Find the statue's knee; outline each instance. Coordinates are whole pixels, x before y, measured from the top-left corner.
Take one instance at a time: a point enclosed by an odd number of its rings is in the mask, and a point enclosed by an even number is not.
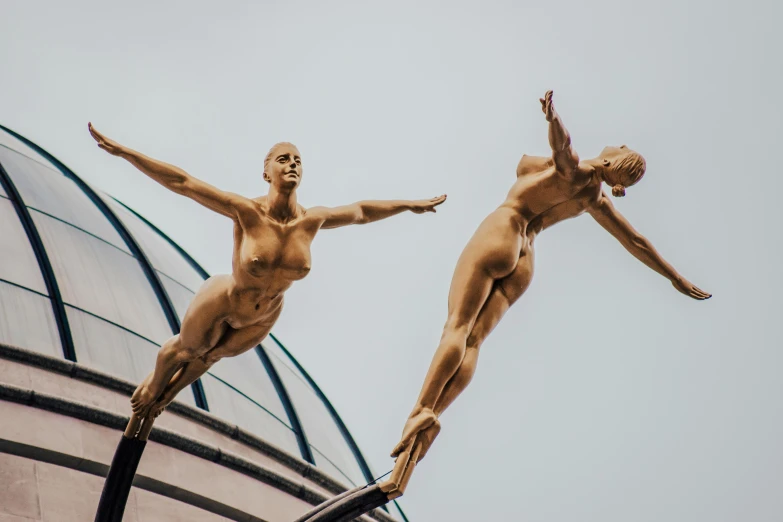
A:
[[[173,343],[165,345],[160,351],[158,356],[164,360],[164,361],[177,364],[183,364],[191,361],[197,358],[197,353],[193,350],[186,347],[180,343]]]
[[[172,362],[176,359],[177,355],[177,349],[172,345],[167,343],[162,346],[158,353],[158,360],[165,362]]]
[[[474,329],[470,334],[467,339],[466,344],[466,349],[478,349],[481,343],[481,338],[483,337],[482,332],[476,330],[475,326]]]
[[[191,362],[197,358],[193,353],[184,350],[177,353],[174,358],[174,362],[179,365],[183,365]]]
[[[440,344],[450,350],[455,350],[459,352],[461,358],[467,345],[468,337],[468,333],[467,328],[459,327],[446,327],[442,335]]]
[[[213,352],[209,352],[203,355],[198,359],[208,368],[210,368],[223,357],[217,355]]]

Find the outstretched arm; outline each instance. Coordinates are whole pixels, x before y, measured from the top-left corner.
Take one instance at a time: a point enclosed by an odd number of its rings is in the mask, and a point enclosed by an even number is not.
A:
[[[427,200],[410,201],[404,200],[374,201],[363,201],[343,206],[331,208],[323,207],[317,207],[310,209],[309,213],[320,216],[323,221],[321,228],[336,228],[356,224],[364,224],[385,219],[405,211],[411,211],[418,214],[429,212],[436,212],[435,207],[443,203],[446,199],[446,194],[438,197]]]
[[[631,225],[616,209],[607,195],[603,192],[598,201],[588,211],[593,218],[605,229],[617,239],[631,254],[655,271],[670,280],[675,288],[683,294],[698,300],[708,299],[711,295],[697,287],[685,279],[668,263],[662,257],[648,240],[638,232]]]
[[[182,169],[164,162],[151,158],[118,143],[106,137],[93,128],[90,122],[88,126],[90,133],[100,148],[114,155],[125,159],[148,176],[173,192],[189,197],[207,208],[233,219],[237,219],[238,207],[249,200],[237,194],[222,191],[213,186],[190,175]]]
[[[578,156],[571,146],[571,137],[561,120],[553,105],[552,99],[553,91],[549,90],[545,95],[545,97],[540,99],[542,106],[542,111],[546,114],[546,119],[549,123],[549,140],[552,151],[552,156],[557,170],[560,174],[568,176],[577,168],[579,160]]]

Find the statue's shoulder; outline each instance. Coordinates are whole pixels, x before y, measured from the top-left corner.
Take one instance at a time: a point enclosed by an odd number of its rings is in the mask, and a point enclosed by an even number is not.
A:
[[[552,166],[554,160],[550,157],[535,156],[523,155],[517,167],[517,177],[537,173]]]

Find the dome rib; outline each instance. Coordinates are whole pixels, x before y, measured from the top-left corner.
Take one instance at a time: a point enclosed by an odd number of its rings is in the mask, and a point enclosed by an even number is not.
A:
[[[93,189],[65,165],[38,145],[1,124],[0,129],[10,134],[38,153],[75,183],[104,215],[126,244],[139,263],[155,294],[159,301],[173,334],[178,334],[180,330],[180,323],[170,298],[149,260],[129,231]],[[61,337],[66,358],[76,362],[75,350],[61,295],[49,260],[37,231],[25,206],[20,214],[42,268],[42,271],[55,307],[55,317]],[[208,406],[201,382],[197,379],[192,386],[197,406],[208,411]],[[6,172],[3,177],[19,203],[23,202]],[[17,206],[17,213],[21,210]]]
[[[63,301],[52,265],[37,229],[27,207],[12,180],[0,163],[0,181],[16,211],[37,259],[53,310],[54,317],[60,338],[64,357],[68,360],[76,362],[75,349]],[[8,130],[1,126],[3,130]]]

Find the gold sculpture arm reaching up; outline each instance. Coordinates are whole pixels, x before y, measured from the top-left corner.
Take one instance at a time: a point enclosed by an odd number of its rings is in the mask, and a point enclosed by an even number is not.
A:
[[[409,211],[419,214],[426,212],[437,212],[435,207],[445,202],[447,196],[444,195],[427,200],[410,201],[406,200],[374,201],[363,201],[334,208],[322,207],[314,207],[307,212],[312,216],[316,216],[324,221],[320,227],[328,229],[357,224],[365,224],[385,219],[405,211]]]
[[[150,178],[172,191],[178,194],[185,196],[214,211],[234,220],[238,220],[238,210],[241,206],[251,204],[248,199],[237,194],[223,191],[203,181],[192,176],[180,168],[162,161],[154,159],[122,145],[98,132],[89,122],[88,129],[100,148],[114,155],[125,159]]]
[[[549,90],[545,95],[545,97],[540,99],[543,111],[549,124],[548,134],[550,145],[553,151],[552,155],[557,172],[568,177],[578,167],[579,161],[578,156],[571,145],[571,138],[568,132],[554,107],[552,100],[553,91]]]

